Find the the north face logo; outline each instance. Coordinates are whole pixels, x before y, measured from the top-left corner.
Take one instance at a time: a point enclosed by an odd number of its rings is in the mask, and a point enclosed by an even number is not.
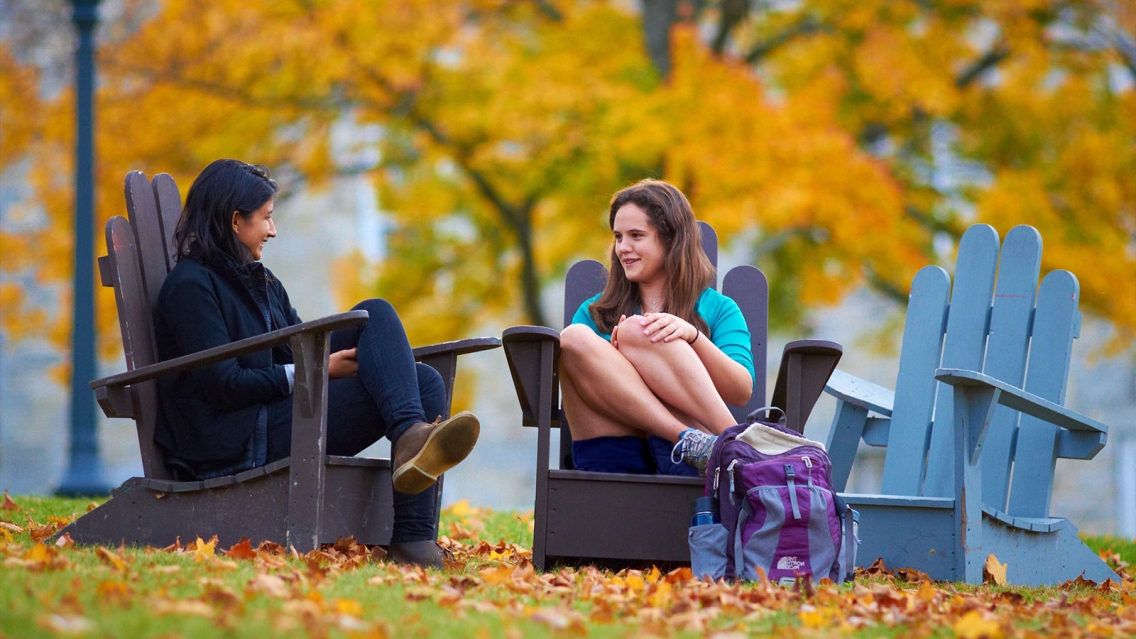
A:
[[[787,570],[796,571],[804,566],[804,562],[799,560],[794,556],[785,556],[778,561],[776,567],[779,570]]]

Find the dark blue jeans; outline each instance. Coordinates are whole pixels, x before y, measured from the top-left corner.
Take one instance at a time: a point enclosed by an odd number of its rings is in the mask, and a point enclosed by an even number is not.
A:
[[[327,452],[332,455],[353,456],[386,435],[392,443],[415,422],[432,422],[444,413],[446,406],[445,388],[440,374],[429,366],[415,362],[401,321],[390,304],[382,299],[371,299],[354,306],[369,312],[369,321],[351,330],[332,333],[331,352],[357,347],[359,371],[357,376],[330,380],[328,391],[328,419]],[[416,495],[394,494],[394,522],[391,543],[435,539],[436,486]],[[267,463],[290,456],[291,439],[292,397],[268,405]]]

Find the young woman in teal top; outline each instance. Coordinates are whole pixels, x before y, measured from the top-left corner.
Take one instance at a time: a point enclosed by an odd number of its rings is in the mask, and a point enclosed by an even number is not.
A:
[[[585,301],[561,335],[560,377],[564,408],[573,438],[573,453],[577,469],[613,472],[684,474],[704,473],[709,452],[717,433],[736,423],[726,404],[744,405],[753,390],[754,369],[748,329],[736,302],[710,288],[715,273],[701,246],[700,231],[686,197],[675,187],[663,181],[644,180],[615,194],[610,205],[609,224],[613,232],[608,281],[602,294]]]

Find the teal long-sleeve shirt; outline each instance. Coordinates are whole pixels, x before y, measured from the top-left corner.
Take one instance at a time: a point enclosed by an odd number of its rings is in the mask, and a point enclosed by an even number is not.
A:
[[[700,296],[696,304],[696,311],[706,322],[709,328],[708,338],[724,353],[747,370],[751,377],[751,382],[755,378],[753,358],[751,348],[751,336],[744,317],[736,303],[730,298],[711,288],[706,288]],[[589,309],[591,305],[600,298],[598,294],[582,303],[572,318],[572,324],[581,324],[587,326],[598,335],[610,342],[611,333],[601,333],[593,320]]]

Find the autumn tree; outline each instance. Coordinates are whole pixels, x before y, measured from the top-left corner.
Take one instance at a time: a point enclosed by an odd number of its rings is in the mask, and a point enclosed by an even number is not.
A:
[[[1082,277],[1086,305],[1132,334],[1136,319],[1108,283],[1132,281],[1132,150],[1120,143],[1134,133],[1132,83],[1105,81],[1117,66],[1116,47],[1065,46],[1052,42],[1051,25],[1120,19],[1108,6],[1088,5],[1071,16],[1014,4],[850,2],[818,0],[769,7],[734,1],[692,4],[645,0],[639,13],[618,2],[494,0],[388,2],[232,0],[167,0],[158,8],[131,1],[107,32],[100,59],[98,221],[121,212],[121,177],[130,169],[171,172],[183,186],[211,159],[230,155],[268,164],[295,182],[317,188],[338,171],[327,133],[340,118],[382,126],[382,161],[369,170],[393,224],[387,259],[356,285],[395,301],[417,342],[458,336],[487,321],[554,324],[541,310],[542,285],[579,257],[601,257],[609,240],[605,208],[612,191],[648,175],[674,180],[724,237],[752,237],[774,285],[776,313],[786,323],[804,306],[828,303],[865,282],[902,298],[914,270],[937,258],[935,238],[955,235],[970,220],[1038,225],[1049,244],[1046,267],[1070,267]],[[48,223],[22,238],[3,237],[22,257],[3,261],[46,281],[63,281],[69,267],[71,106],[67,94],[14,117],[32,139],[0,162],[24,161]],[[19,298],[0,295],[6,323],[27,315]],[[35,81],[23,71],[4,75],[0,89]],[[1003,38],[1010,53],[976,65]],[[113,299],[102,296],[101,322],[113,324]],[[1079,267],[1087,253],[1095,253],[1096,273]],[[12,69],[28,67],[9,55]]]
[[[857,144],[885,165],[901,199],[900,215],[916,223],[919,229],[903,238],[879,232],[869,220],[858,220],[863,241],[882,248],[892,242],[906,242],[934,261],[935,237],[957,239],[970,222],[988,222],[1004,233],[1016,223],[1036,225],[1046,241],[1043,269],[1067,268],[1079,275],[1085,308],[1111,321],[1118,331],[1113,345],[1128,345],[1136,335],[1136,75],[1136,10],[1130,2],[1031,0],[914,2],[807,0],[791,4],[724,0],[689,7],[688,16],[708,33],[705,44],[719,58],[745,64],[797,112],[808,109],[808,121],[825,121],[854,137]],[[810,219],[786,225],[761,225],[766,258],[775,288],[788,300],[807,294],[814,274],[801,270],[801,259],[833,240]],[[901,300],[906,294],[906,283],[865,261],[864,279]],[[670,22],[681,24],[683,11],[670,11],[666,2],[644,2],[644,9],[673,16]],[[644,20],[645,27],[667,22],[666,17]]]

